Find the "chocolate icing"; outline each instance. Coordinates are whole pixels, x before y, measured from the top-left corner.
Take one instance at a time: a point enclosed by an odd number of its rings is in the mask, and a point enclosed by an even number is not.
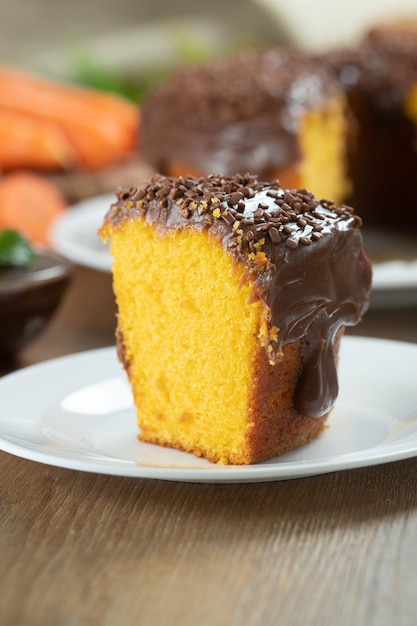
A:
[[[318,56],[317,60],[330,70],[346,94],[355,129],[353,140],[348,144],[349,177],[353,183],[353,194],[345,200],[353,204],[363,217],[366,225],[374,223],[385,228],[403,228],[405,224],[415,225],[417,221],[417,187],[416,183],[417,153],[415,146],[416,130],[414,121],[407,117],[404,106],[412,87],[417,84],[417,40],[409,37],[380,37],[373,35],[354,49],[349,48],[334,50]]]
[[[184,164],[203,173],[218,171],[228,174],[250,171],[268,179],[270,172],[297,163],[300,157],[298,139],[300,120],[306,111],[328,107],[329,98],[341,92],[327,70],[300,53],[275,49],[259,53],[249,53],[182,69],[152,94],[143,107],[141,146],[145,160],[159,172],[167,173],[167,166],[173,162]]]
[[[338,391],[336,367],[333,351],[333,341],[341,326],[357,324],[368,305],[371,280],[371,266],[363,251],[360,229],[361,221],[349,206],[336,207],[330,202],[317,200],[306,190],[282,190],[278,182],[264,183],[248,174],[229,177],[211,175],[206,178],[171,178],[157,175],[147,184],[118,192],[118,200],[110,209],[106,217],[115,227],[124,220],[140,218],[155,226],[162,232],[187,228],[206,230],[224,245],[237,262],[243,263],[247,271],[247,277],[254,285],[256,298],[260,298],[266,306],[269,338],[265,346],[271,365],[279,361],[283,345],[303,341],[303,364],[294,400],[297,410],[304,415],[319,417],[327,413],[334,404]]]
[[[341,48],[313,57],[327,68],[336,79],[345,92],[349,94],[359,93],[372,100],[375,106],[386,109],[401,106],[408,94],[411,86],[415,83],[417,72],[417,40],[412,41],[406,38],[381,41],[370,38],[355,48]]]

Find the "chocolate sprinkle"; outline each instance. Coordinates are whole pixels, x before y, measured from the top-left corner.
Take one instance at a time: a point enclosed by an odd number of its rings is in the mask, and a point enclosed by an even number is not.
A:
[[[349,206],[335,207],[333,202],[328,200],[317,201],[311,193],[304,189],[283,190],[278,181],[266,183],[258,180],[256,176],[250,174],[230,176],[213,175],[203,178],[182,177],[174,178],[155,174],[147,185],[127,190],[122,189],[118,191],[117,211],[111,217],[112,221],[119,221],[127,216],[124,209],[130,199],[140,199],[141,210],[152,213],[154,201],[167,210],[175,204],[181,221],[193,223],[202,221],[208,225],[221,218],[222,222],[231,228],[233,244],[229,244],[240,256],[247,257],[253,250],[253,246],[266,236],[274,244],[284,243],[287,249],[295,250],[299,243],[308,246],[322,238],[321,232],[328,233],[339,223],[347,222],[352,226],[360,226],[360,220]]]

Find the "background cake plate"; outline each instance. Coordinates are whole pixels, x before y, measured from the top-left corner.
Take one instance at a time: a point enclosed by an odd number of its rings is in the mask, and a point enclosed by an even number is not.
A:
[[[366,249],[370,252],[371,257],[382,259],[373,263],[373,288],[371,300],[371,307],[399,307],[417,304],[417,244],[417,240],[407,235],[396,235],[364,231]],[[76,204],[53,224],[50,235],[54,249],[73,262],[101,271],[110,272],[112,261],[108,246],[97,236],[97,232],[110,205],[115,199],[114,193],[95,197]],[[405,252],[404,258],[399,257]]]
[[[253,466],[220,466],[179,451],[139,442],[130,388],[112,347],[76,354],[35,365],[6,376],[0,379],[0,449],[17,456],[55,466],[104,474],[181,481],[214,483],[259,482],[298,478],[394,461],[417,456],[417,388],[415,381],[417,358],[417,344],[345,336],[342,346],[340,365],[340,396],[330,419],[330,427],[315,441],[289,453]]]
[[[111,204],[115,201],[115,194],[104,194],[76,203],[53,223],[50,233],[51,242],[56,251],[75,263],[110,273],[112,261],[109,250],[108,244],[104,244],[97,232],[103,222],[104,217]]]

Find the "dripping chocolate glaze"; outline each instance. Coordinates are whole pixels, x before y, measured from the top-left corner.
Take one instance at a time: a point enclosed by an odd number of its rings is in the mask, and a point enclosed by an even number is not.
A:
[[[371,266],[363,251],[359,217],[348,206],[336,207],[329,201],[318,201],[307,190],[282,190],[278,182],[268,183],[259,182],[255,176],[248,174],[230,177],[214,175],[203,178],[173,178],[155,175],[149,183],[118,192],[118,200],[109,210],[106,219],[116,225],[125,219],[144,218],[163,232],[185,228],[205,229],[223,244],[233,257],[244,264],[255,285],[256,294],[266,305],[270,328],[278,328],[277,341],[271,340],[265,348],[271,364],[277,362],[285,344],[303,341],[302,369],[294,399],[297,410],[303,415],[319,417],[327,413],[334,404],[338,391],[336,367],[333,351],[333,341],[341,326],[357,324],[368,305],[371,281]]]

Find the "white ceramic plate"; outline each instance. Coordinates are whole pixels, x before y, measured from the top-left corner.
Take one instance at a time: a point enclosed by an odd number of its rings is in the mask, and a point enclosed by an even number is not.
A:
[[[115,201],[115,194],[105,194],[75,204],[53,223],[50,233],[50,240],[56,251],[75,263],[94,269],[110,272],[112,262],[108,245],[103,243],[97,232],[103,222],[104,217],[111,204]]]
[[[417,345],[372,339],[344,337],[340,366],[340,396],[330,419],[330,427],[315,441],[301,448],[257,465],[247,466],[223,466],[212,464],[186,453],[139,442],[130,389],[119,364],[113,347],[72,355],[33,366],[0,379],[0,449],[24,458],[61,467],[106,474],[197,482],[262,482],[296,478],[373,465],[417,456]]]
[[[75,263],[110,273],[112,261],[108,247],[96,234],[102,223],[105,214],[115,198],[114,193],[93,198],[79,203],[75,205],[54,223],[51,232],[51,240],[55,250]],[[373,269],[373,283],[372,306],[406,306],[417,303],[417,259],[405,261],[395,259],[385,262],[375,263]],[[380,246],[390,246],[389,240],[385,237],[373,236],[371,242],[372,248],[376,249]],[[402,241],[395,241],[396,248],[401,249]],[[406,242],[410,246],[414,242]]]

